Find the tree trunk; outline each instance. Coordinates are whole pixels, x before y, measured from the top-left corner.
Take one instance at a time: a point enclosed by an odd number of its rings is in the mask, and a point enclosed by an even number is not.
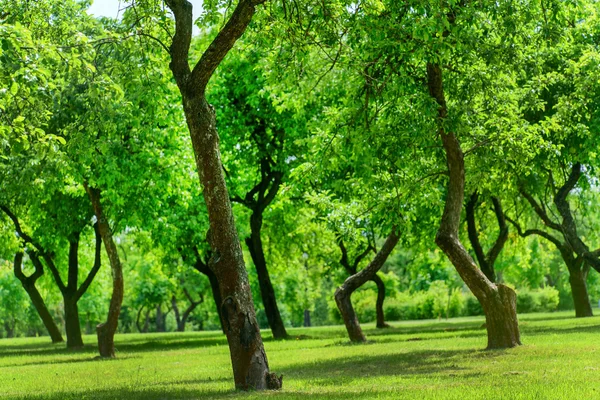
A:
[[[181,317],[181,315],[177,304],[177,300],[175,296],[173,295],[171,299],[172,309],[173,309],[177,325],[177,331],[180,332],[184,332],[185,330],[185,323],[186,323]]]
[[[192,35],[193,21],[192,4],[185,0],[167,0],[166,4],[172,10],[175,20],[175,30],[169,50],[171,57],[170,67],[182,96],[184,111],[191,139],[210,224],[209,238],[212,254],[208,265],[216,275],[222,299],[220,304],[225,331],[228,341],[236,388],[243,390],[281,389],[281,379],[270,373],[268,363],[256,317],[249,282],[223,171],[214,108],[208,104],[204,96],[207,84],[216,69],[251,21],[257,5],[265,0],[240,0],[227,21],[191,71],[189,63],[189,51]]]
[[[214,302],[215,302],[216,310],[218,314],[220,326],[224,334],[225,330],[221,307],[222,305],[222,299],[219,287],[219,284],[215,274],[211,271],[207,276],[211,286],[211,290]]]
[[[230,350],[236,388],[244,390],[257,390],[268,389],[267,378],[269,371],[268,364],[257,321],[246,270],[223,173],[214,111],[203,97],[184,96],[184,107],[195,153],[199,175],[204,188],[203,192],[208,211],[210,226],[209,241],[212,251],[209,267],[216,274],[221,296],[221,312]]]
[[[303,326],[306,327],[311,327],[311,316],[310,311],[309,309],[305,309],[304,312],[304,319]]]
[[[277,303],[274,290],[267,267],[261,238],[262,214],[258,211],[253,211],[251,218],[251,236],[245,240],[248,247],[257,272],[260,290],[263,304],[270,328],[275,339],[286,339],[288,335],[281,317]]]
[[[593,313],[587,289],[587,286],[585,274],[581,269],[569,269],[569,281],[572,292],[572,296],[574,303],[577,318],[593,316]]]
[[[141,332],[143,333],[147,333],[149,332],[150,322],[150,309],[147,309],[145,314],[144,321],[144,325]]]
[[[204,263],[200,257],[198,251],[196,255],[196,260],[194,264],[194,268],[198,271],[206,276],[209,280],[211,286],[211,290],[216,309],[218,315],[221,328],[224,334],[225,333],[223,319],[221,311],[222,302],[222,298],[220,292],[218,280],[214,272]]]
[[[156,332],[165,332],[164,321],[165,323],[165,317],[162,311],[162,305],[159,303],[156,308],[156,319],[155,317]]]
[[[79,315],[78,313],[77,300],[70,296],[64,296],[63,299],[64,303],[65,321],[65,328],[67,339],[67,349],[81,349],[84,345],[82,338]]]
[[[44,301],[36,287],[32,284],[33,285],[23,285],[23,286],[27,293],[50,336],[53,343],[58,343],[65,342],[59,329],[46,306]]]
[[[460,241],[458,233],[464,197],[465,174],[463,153],[460,144],[454,134],[446,132],[444,128],[444,121],[447,117],[447,111],[443,87],[442,69],[436,64],[427,64],[427,76],[429,92],[438,104],[438,133],[442,140],[447,160],[449,180],[445,205],[440,225],[436,237],[436,243],[447,256],[452,263],[463,280],[481,304],[486,316],[486,325],[488,336],[488,349],[513,347],[521,344],[516,311],[516,295],[513,290],[502,284],[497,285],[490,281],[477,266]]]
[[[44,301],[35,284],[38,278],[43,275],[43,266],[37,255],[33,252],[28,253],[36,269],[35,273],[29,277],[25,276],[22,271],[22,265],[23,253],[19,252],[15,254],[14,267],[14,273],[21,283],[28,295],[50,336],[53,343],[60,343],[64,341],[61,333],[50,313]]]
[[[372,280],[377,286],[376,316],[376,328],[388,328],[389,326],[385,321],[384,313],[384,309],[383,307],[386,294],[385,288],[385,284],[379,275],[375,274]]]
[[[113,287],[107,318],[107,320],[97,326],[98,347],[101,358],[115,358],[114,337],[117,329],[120,312],[123,299],[124,289],[123,272],[118,253],[108,221],[104,213],[101,201],[101,190],[94,188],[90,188],[86,183],[85,187],[92,203],[97,220],[98,231],[100,235],[110,262],[112,275]]]
[[[375,275],[381,268],[396,245],[399,240],[399,237],[396,232],[396,227],[394,227],[386,239],[385,243],[366,268],[346,279],[344,283],[336,290],[335,295],[336,303],[344,321],[349,337],[352,342],[365,342],[366,338],[363,333],[354,309],[351,302],[351,297],[352,293],[368,281],[374,279]]]
[[[14,338],[14,329],[15,331],[14,325],[14,321],[12,324],[8,321],[6,321],[4,322],[4,326],[7,336],[5,337],[10,338]]]

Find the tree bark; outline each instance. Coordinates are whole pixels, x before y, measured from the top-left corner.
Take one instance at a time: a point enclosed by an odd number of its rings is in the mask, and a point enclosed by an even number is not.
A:
[[[184,332],[187,321],[192,312],[204,301],[204,299],[201,293],[199,301],[195,301],[185,287],[183,290],[186,297],[190,304],[181,315],[177,303],[177,299],[173,295],[171,301],[173,310],[174,310],[177,323],[177,330],[180,332]]]
[[[65,316],[65,328],[67,339],[67,348],[74,350],[83,348],[84,344],[82,338],[77,302],[72,296],[63,296]]]
[[[516,309],[516,295],[513,290],[502,284],[497,285],[490,281],[477,266],[460,241],[458,233],[464,197],[465,173],[463,153],[459,142],[453,133],[445,131],[444,122],[447,116],[447,109],[443,87],[442,71],[440,65],[428,63],[427,68],[427,78],[429,93],[438,104],[438,132],[441,137],[447,160],[449,180],[444,210],[436,238],[436,243],[447,256],[452,263],[463,280],[481,304],[486,316],[486,325],[488,336],[488,349],[505,348],[514,347],[521,344]]]
[[[222,300],[218,280],[215,274],[201,258],[199,252],[194,247],[196,258],[194,265],[193,265],[195,269],[206,276],[209,280],[211,287],[212,296],[215,303],[216,309],[218,315],[221,328],[224,334],[225,333],[223,317],[221,312]]]
[[[98,347],[100,356],[104,358],[115,358],[114,338],[118,325],[118,321],[123,300],[124,288],[123,272],[116,245],[114,241],[112,232],[105,214],[101,200],[101,193],[100,189],[92,188],[85,184],[85,187],[94,209],[97,220],[98,231],[103,243],[110,262],[112,275],[113,288],[107,318],[105,322],[97,326]]]
[[[587,289],[587,273],[580,268],[569,268],[569,281],[572,292],[572,296],[577,318],[588,317],[593,316],[593,313]]]
[[[389,326],[385,321],[384,313],[384,309],[383,307],[386,294],[385,285],[383,281],[379,275],[375,274],[371,280],[376,284],[377,288],[376,313],[376,327],[381,329],[382,328],[388,328]]]
[[[277,303],[274,290],[267,267],[261,238],[262,216],[262,212],[258,210],[254,210],[251,216],[251,236],[245,240],[257,272],[258,280],[263,304],[270,328],[275,339],[284,339],[288,337]]]
[[[50,313],[44,301],[35,284],[37,280],[43,275],[43,265],[34,251],[30,251],[29,255],[35,268],[35,272],[27,278],[22,271],[23,252],[17,252],[15,256],[14,265],[14,274],[21,283],[28,295],[50,336],[52,343],[60,343],[64,341],[61,333]]]
[[[520,236],[525,237],[532,235],[537,235],[542,237],[554,244],[559,251],[569,273],[569,280],[572,291],[572,296],[576,313],[576,317],[583,317],[594,316],[587,291],[587,275],[590,264],[584,264],[589,261],[587,247],[579,238],[572,237],[577,235],[573,219],[569,223],[571,228],[563,228],[564,220],[562,225],[552,221],[542,206],[537,202],[533,196],[521,188],[520,191],[522,195],[530,204],[545,225],[553,229],[562,235],[564,243],[557,237],[543,230],[537,229],[530,229],[523,231],[517,221],[511,219],[507,217],[505,218],[515,226]],[[567,193],[573,188],[578,179],[574,179],[572,174],[555,197],[555,203],[560,205],[562,209],[561,213],[566,215],[565,220],[568,220],[570,216],[570,209],[567,202],[565,206]],[[586,250],[581,250],[583,246]]]
[[[165,332],[165,316],[163,312],[162,311],[162,305],[163,304],[159,303],[156,308],[156,316],[155,318],[156,332]]]
[[[396,232],[396,227],[394,227],[386,239],[385,243],[366,268],[346,279],[344,283],[336,290],[335,295],[336,303],[344,321],[349,337],[352,342],[365,342],[366,338],[363,332],[351,302],[351,297],[352,293],[368,281],[373,279],[378,271],[379,271],[398,242],[400,238]]]
[[[311,327],[311,314],[309,309],[305,309],[304,312],[304,317],[303,326],[306,327]]]
[[[254,15],[256,6],[264,0],[240,0],[228,20],[191,71],[188,62],[193,23],[192,4],[185,0],[166,0],[167,5],[174,14],[176,26],[170,49],[171,59],[170,67],[182,96],[183,106],[195,156],[197,168],[208,213],[210,227],[209,242],[212,252],[209,267],[216,274],[222,299],[221,310],[229,346],[236,388],[243,390],[281,389],[281,379],[270,373],[267,359],[255,314],[250,286],[243,258],[243,254],[235,224],[229,196],[226,186],[219,148],[219,142],[214,109],[208,103],[204,95],[207,83],[217,67],[245,30]]]
[[[357,273],[357,270],[360,263],[371,251],[375,252],[374,246],[369,242],[367,246],[354,260],[353,264],[350,264],[348,252],[343,240],[341,236],[338,234],[336,239],[339,247],[342,253],[342,256],[339,263],[342,265],[349,275],[353,275]],[[390,326],[385,321],[384,311],[383,307],[386,295],[385,290],[385,284],[379,275],[375,274],[372,280],[377,285],[376,316],[376,328],[386,328]]]

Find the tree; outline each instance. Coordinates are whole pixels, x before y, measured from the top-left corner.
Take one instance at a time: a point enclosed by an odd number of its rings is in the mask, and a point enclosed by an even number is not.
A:
[[[257,7],[264,1],[241,0],[232,12],[226,23],[192,69],[188,62],[193,23],[191,3],[185,0],[170,0],[166,2],[175,19],[175,30],[169,50],[171,61],[169,65],[181,94],[186,119],[191,138],[210,223],[209,240],[212,253],[209,266],[216,275],[223,300],[221,308],[230,350],[236,388],[244,390],[279,389],[282,381],[269,372],[268,364],[256,318],[243,257],[223,172],[214,110],[205,97],[206,87],[215,70],[250,23]]]
[[[524,187],[520,188],[520,193],[527,202],[546,228],[553,230],[556,234],[549,233],[546,229],[532,228],[523,230],[517,220],[507,217],[507,220],[513,224],[521,237],[537,235],[551,242],[559,251],[569,273],[569,282],[575,307],[576,317],[588,317],[593,315],[586,283],[589,270],[594,263],[587,260],[594,260],[596,256],[579,236],[567,197],[570,192],[574,189],[582,174],[581,165],[577,164],[572,167],[571,172],[562,186],[555,190],[553,197],[554,205],[562,217],[562,222],[556,222],[548,212],[549,206],[538,200]]]
[[[78,210],[76,206],[77,202],[69,202],[67,197],[61,197],[60,203],[73,212],[69,214],[64,212],[59,218],[69,235],[68,239],[69,245],[67,284],[63,281],[54,259],[54,252],[49,250],[41,241],[37,240],[22,230],[18,217],[6,205],[0,205],[0,209],[12,220],[16,231],[24,244],[33,247],[35,252],[39,253],[52,273],[55,282],[63,297],[67,340],[67,348],[72,349],[82,348],[83,344],[77,303],[90,286],[101,265],[100,251],[101,247],[100,238],[98,232],[95,227],[96,237],[96,254],[94,264],[81,285],[78,284],[79,270],[78,252],[81,232],[86,225],[85,216],[85,211]],[[38,272],[32,276],[34,282],[44,272],[37,254],[31,252],[32,260]],[[15,269],[15,276],[24,283],[25,289],[32,283]],[[60,229],[53,232],[53,237],[60,237]],[[44,217],[40,217],[40,222],[44,222]],[[58,212],[54,208],[52,212]],[[36,295],[35,290],[31,294]],[[41,298],[36,299],[38,303]],[[47,224],[39,224],[43,226]]]
[[[347,329],[351,341],[356,342],[365,342],[366,339],[361,329],[351,302],[351,297],[352,293],[366,282],[373,279],[376,274],[381,268],[393,250],[400,238],[394,227],[386,239],[384,244],[368,266],[359,272],[352,275],[335,291],[335,299]]]

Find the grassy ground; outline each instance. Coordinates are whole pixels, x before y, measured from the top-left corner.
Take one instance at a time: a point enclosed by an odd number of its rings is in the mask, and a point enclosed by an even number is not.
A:
[[[271,367],[275,372],[284,374],[284,388],[281,392],[259,393],[240,393],[234,391],[225,337],[215,332],[121,335],[117,337],[118,360],[97,361],[93,336],[83,338],[89,344],[82,352],[66,352],[63,345],[49,345],[46,338],[0,340],[0,399],[144,399],[253,399],[261,397],[284,399],[326,398],[332,399],[600,399],[600,318],[572,319],[573,312],[547,314],[529,314],[520,317],[523,347],[504,351],[484,351],[486,340],[481,318],[464,318],[445,321],[414,321],[394,323],[392,328],[380,330],[366,324],[365,330],[372,343],[364,345],[348,345],[343,327],[289,329],[295,339],[273,342],[264,331],[265,343]]]

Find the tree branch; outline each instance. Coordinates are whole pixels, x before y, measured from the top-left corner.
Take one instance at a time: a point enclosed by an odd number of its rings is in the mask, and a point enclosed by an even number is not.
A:
[[[524,198],[528,201],[533,208],[536,213],[542,220],[545,225],[555,230],[562,232],[562,227],[557,223],[551,220],[547,213],[535,199],[534,197],[522,188],[519,188],[519,191]]]
[[[94,222],[95,242],[95,257],[93,266],[86,278],[82,284],[77,291],[76,296],[76,300],[79,300],[88,289],[98,272],[101,266],[101,251],[102,239],[98,228],[98,224]]]
[[[192,70],[190,83],[194,91],[204,94],[206,86],[216,69],[231,49],[235,43],[242,35],[251,21],[255,11],[255,6],[264,3],[266,0],[239,0],[237,5],[228,21],[208,47],[200,59]],[[175,0],[169,0],[167,4],[175,3]],[[189,12],[191,18],[191,4]],[[189,40],[186,47],[189,48]],[[174,38],[174,44],[177,38]],[[181,4],[181,1],[176,2]]]
[[[560,240],[548,233],[544,231],[537,229],[530,229],[523,231],[520,225],[516,221],[505,215],[506,220],[510,222],[517,230],[519,236],[523,237],[527,237],[533,235],[537,235],[543,237],[553,243],[558,248],[564,247],[564,244]]]

